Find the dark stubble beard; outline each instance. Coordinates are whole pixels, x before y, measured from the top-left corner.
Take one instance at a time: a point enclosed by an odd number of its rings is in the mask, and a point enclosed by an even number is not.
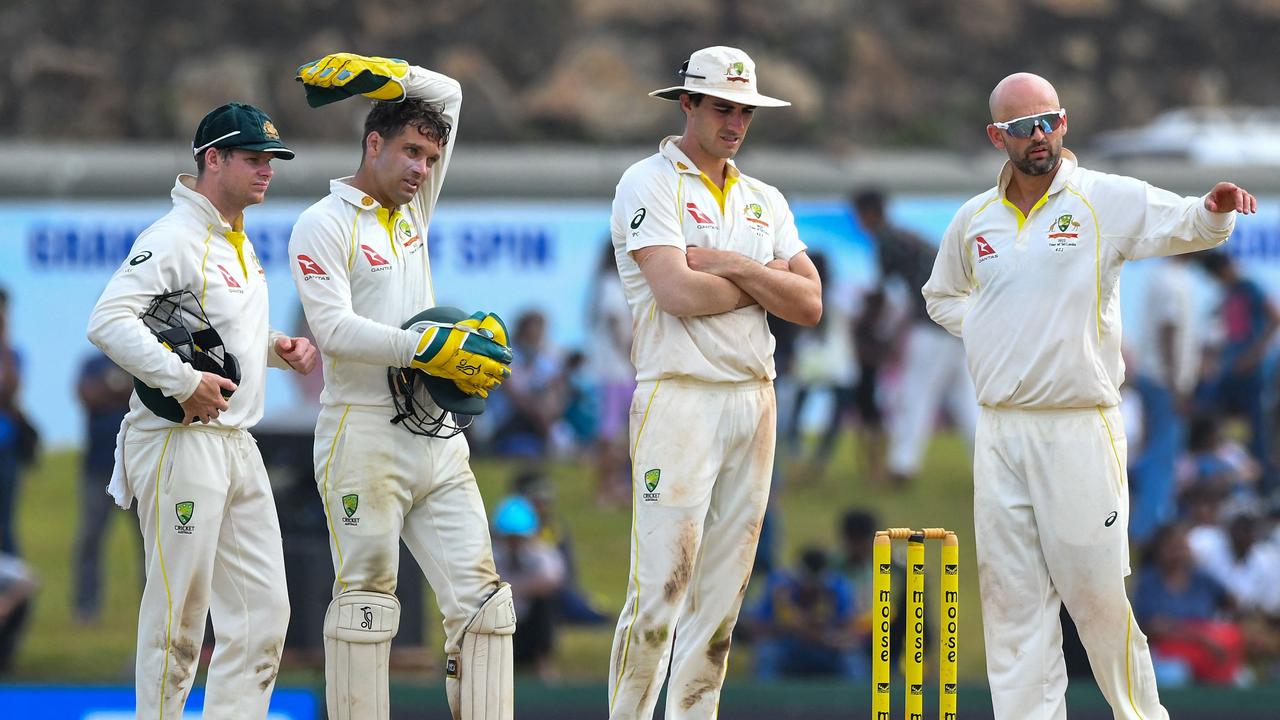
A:
[[[1021,172],[1029,176],[1040,176],[1052,172],[1058,165],[1061,150],[1053,148],[1049,143],[1044,144],[1046,145],[1029,147],[1025,156],[1018,160],[1013,160],[1013,164]],[[1031,152],[1043,147],[1048,149],[1048,154],[1040,159],[1031,159],[1029,156]]]

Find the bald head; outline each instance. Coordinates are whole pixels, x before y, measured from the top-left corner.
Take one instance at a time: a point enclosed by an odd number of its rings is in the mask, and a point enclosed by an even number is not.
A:
[[[1061,107],[1056,91],[1048,81],[1037,75],[1029,73],[1015,73],[1002,79],[993,90],[989,99],[989,107],[993,123],[1055,110]]]

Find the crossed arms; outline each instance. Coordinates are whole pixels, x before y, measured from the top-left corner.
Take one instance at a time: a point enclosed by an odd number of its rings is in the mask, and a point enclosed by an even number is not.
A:
[[[680,317],[713,315],[756,304],[782,319],[805,326],[816,326],[822,314],[821,282],[816,268],[805,252],[799,252],[788,261],[778,259],[762,264],[736,252],[690,246],[686,251],[673,246],[657,245],[635,250],[633,255],[652,291],[660,311]]]

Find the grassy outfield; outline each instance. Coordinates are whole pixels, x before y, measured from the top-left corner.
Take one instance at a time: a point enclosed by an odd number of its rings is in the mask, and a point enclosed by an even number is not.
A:
[[[26,477],[21,491],[19,521],[24,553],[38,572],[42,586],[28,633],[17,660],[15,681],[118,681],[131,673],[140,581],[136,518],[131,512],[117,511],[104,548],[106,585],[103,620],[91,627],[74,624],[71,599],[71,569],[79,499],[76,455],[66,452],[50,454]],[[970,465],[965,445],[952,435],[935,439],[918,484],[898,494],[870,488],[859,471],[850,437],[844,439],[824,480],[790,480],[779,495],[783,523],[779,562],[792,564],[800,547],[814,542],[834,547],[837,520],[846,509],[859,505],[877,510],[884,526],[943,526],[958,531],[961,543],[960,674],[962,681],[983,682],[981,631],[972,536],[972,503]],[[602,509],[595,506],[595,481],[589,464],[564,462],[548,468],[557,486],[559,506],[574,532],[583,584],[605,609],[615,614],[623,604],[629,559],[630,508]],[[612,627],[566,628],[559,645],[559,665],[565,679],[596,680],[604,678],[612,633]],[[473,465],[490,509],[507,489],[509,480],[521,467],[519,463],[476,458]],[[926,581],[931,611],[935,611],[938,585],[937,544],[930,542]],[[739,647],[731,655],[730,674],[744,679],[750,672],[749,648]]]

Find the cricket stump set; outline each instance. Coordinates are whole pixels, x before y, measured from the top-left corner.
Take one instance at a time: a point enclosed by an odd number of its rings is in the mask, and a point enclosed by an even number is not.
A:
[[[890,640],[892,581],[891,549],[893,539],[907,540],[906,625],[903,658],[905,662],[905,719],[923,720],[924,601],[925,589],[925,540],[941,540],[941,630],[939,648],[939,720],[956,720],[957,696],[956,680],[958,649],[959,548],[956,533],[940,528],[913,529],[892,528],[876,532],[873,549],[874,575],[873,629],[872,720],[889,720],[891,700],[890,688],[891,644]]]

